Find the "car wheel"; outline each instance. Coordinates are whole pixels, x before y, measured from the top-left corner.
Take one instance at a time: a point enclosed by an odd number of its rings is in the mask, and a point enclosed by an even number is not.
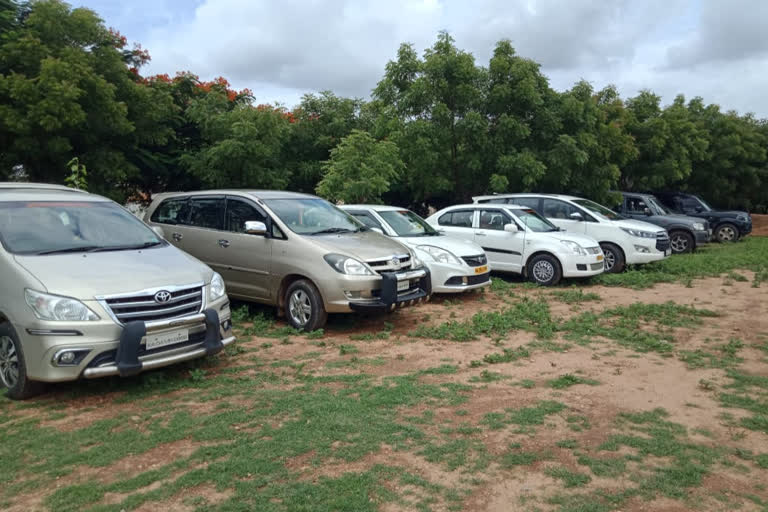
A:
[[[601,243],[600,246],[604,254],[604,272],[609,273],[619,273],[623,271],[625,267],[625,259],[622,250],[614,244],[610,243]]]
[[[302,279],[294,282],[287,288],[285,299],[285,306],[286,316],[292,327],[306,331],[313,331],[324,326],[327,320],[327,314],[325,310],[322,298],[318,290],[310,281]]]
[[[739,232],[736,226],[729,223],[725,223],[718,227],[715,234],[717,241],[722,243],[731,242],[736,242],[739,238]]]
[[[44,383],[32,381],[27,378],[25,360],[18,337],[10,324],[6,322],[0,325],[0,381],[7,389],[7,397],[16,400],[21,400],[29,398],[43,392]]]
[[[560,263],[555,257],[548,254],[540,254],[530,259],[527,266],[527,274],[531,281],[537,284],[545,286],[551,286],[555,285],[561,280],[562,274]]]
[[[670,243],[672,252],[676,254],[689,253],[693,251],[694,247],[694,238],[690,233],[683,231],[673,231],[670,235]]]

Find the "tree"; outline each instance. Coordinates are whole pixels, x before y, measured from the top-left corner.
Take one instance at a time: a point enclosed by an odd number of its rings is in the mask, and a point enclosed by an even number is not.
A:
[[[323,164],[325,175],[317,186],[317,193],[326,199],[348,203],[380,203],[382,194],[388,191],[392,182],[398,178],[404,167],[397,146],[388,140],[377,141],[365,131],[353,130],[351,134],[344,138],[338,146],[331,151],[331,158]]]

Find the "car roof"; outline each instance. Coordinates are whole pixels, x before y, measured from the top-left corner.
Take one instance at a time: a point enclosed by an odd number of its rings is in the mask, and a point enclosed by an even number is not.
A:
[[[514,210],[528,210],[532,208],[522,205],[517,205],[498,203],[479,204],[475,203],[455,205],[445,208],[445,210],[454,209],[479,209],[496,208]]]
[[[348,205],[340,205],[341,208],[346,209],[366,209],[375,211],[379,212],[384,211],[401,211],[409,209],[396,206],[384,205],[362,204],[352,204]]]
[[[486,195],[477,196],[473,196],[473,201],[485,199],[503,198],[522,197],[530,197],[534,196],[541,197],[546,197],[562,199],[568,200],[583,199],[580,197],[574,196],[561,194],[539,193],[529,192],[531,193],[510,193]]]
[[[85,191],[72,188],[61,185],[36,183],[10,182],[0,182],[0,201],[56,201],[69,200],[81,202],[103,202],[111,200],[104,197],[89,193]]]
[[[153,199],[177,196],[200,196],[223,195],[246,195],[263,200],[274,199],[317,198],[319,197],[314,195],[296,192],[273,190],[247,189],[215,189],[211,190],[187,191],[166,192],[154,194]]]

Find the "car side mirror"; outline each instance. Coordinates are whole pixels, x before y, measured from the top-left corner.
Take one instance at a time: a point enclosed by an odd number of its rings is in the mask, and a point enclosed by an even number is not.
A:
[[[509,223],[504,226],[504,231],[512,233],[515,233],[519,231],[518,226],[514,223]]]
[[[163,239],[165,238],[163,229],[161,227],[157,226],[151,226],[152,231],[158,236]]]
[[[369,228],[373,231],[383,235],[384,233],[384,232],[381,228],[375,227],[374,227]]]
[[[703,212],[703,207],[701,206],[696,206],[695,209],[696,213],[700,213]]]
[[[245,233],[253,235],[266,235],[267,231],[267,228],[264,222],[258,221],[245,221]]]
[[[571,220],[579,221],[583,221],[584,219],[581,213],[577,212],[574,212],[570,214],[569,217]]]
[[[643,213],[647,216],[652,216],[652,213],[650,209],[646,207],[646,208],[643,209]]]

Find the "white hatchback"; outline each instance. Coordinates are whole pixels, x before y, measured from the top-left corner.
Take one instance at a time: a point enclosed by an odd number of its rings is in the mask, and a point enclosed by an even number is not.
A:
[[[446,236],[435,230],[423,219],[412,211],[398,207],[374,205],[343,205],[342,208],[370,228],[392,237],[414,249],[419,257],[430,269],[433,293],[454,293],[484,287],[490,285],[490,269],[486,255],[481,247],[470,241]]]
[[[580,233],[588,235],[598,241],[605,255],[605,272],[616,273],[623,271],[626,264],[642,264],[665,259],[671,255],[670,240],[667,230],[647,222],[628,219],[609,209],[590,200],[566,195],[523,193],[473,197],[474,202],[478,204],[514,204],[534,209],[554,224],[570,233]]]
[[[533,281],[542,285],[555,285],[564,277],[588,277],[604,272],[604,255],[596,240],[583,234],[564,232],[541,216],[533,209],[519,206],[492,204],[484,205],[472,204],[452,206],[439,211],[426,219],[428,223],[450,235],[473,241],[480,245],[488,256],[489,262],[494,270],[512,272],[525,275]]]

